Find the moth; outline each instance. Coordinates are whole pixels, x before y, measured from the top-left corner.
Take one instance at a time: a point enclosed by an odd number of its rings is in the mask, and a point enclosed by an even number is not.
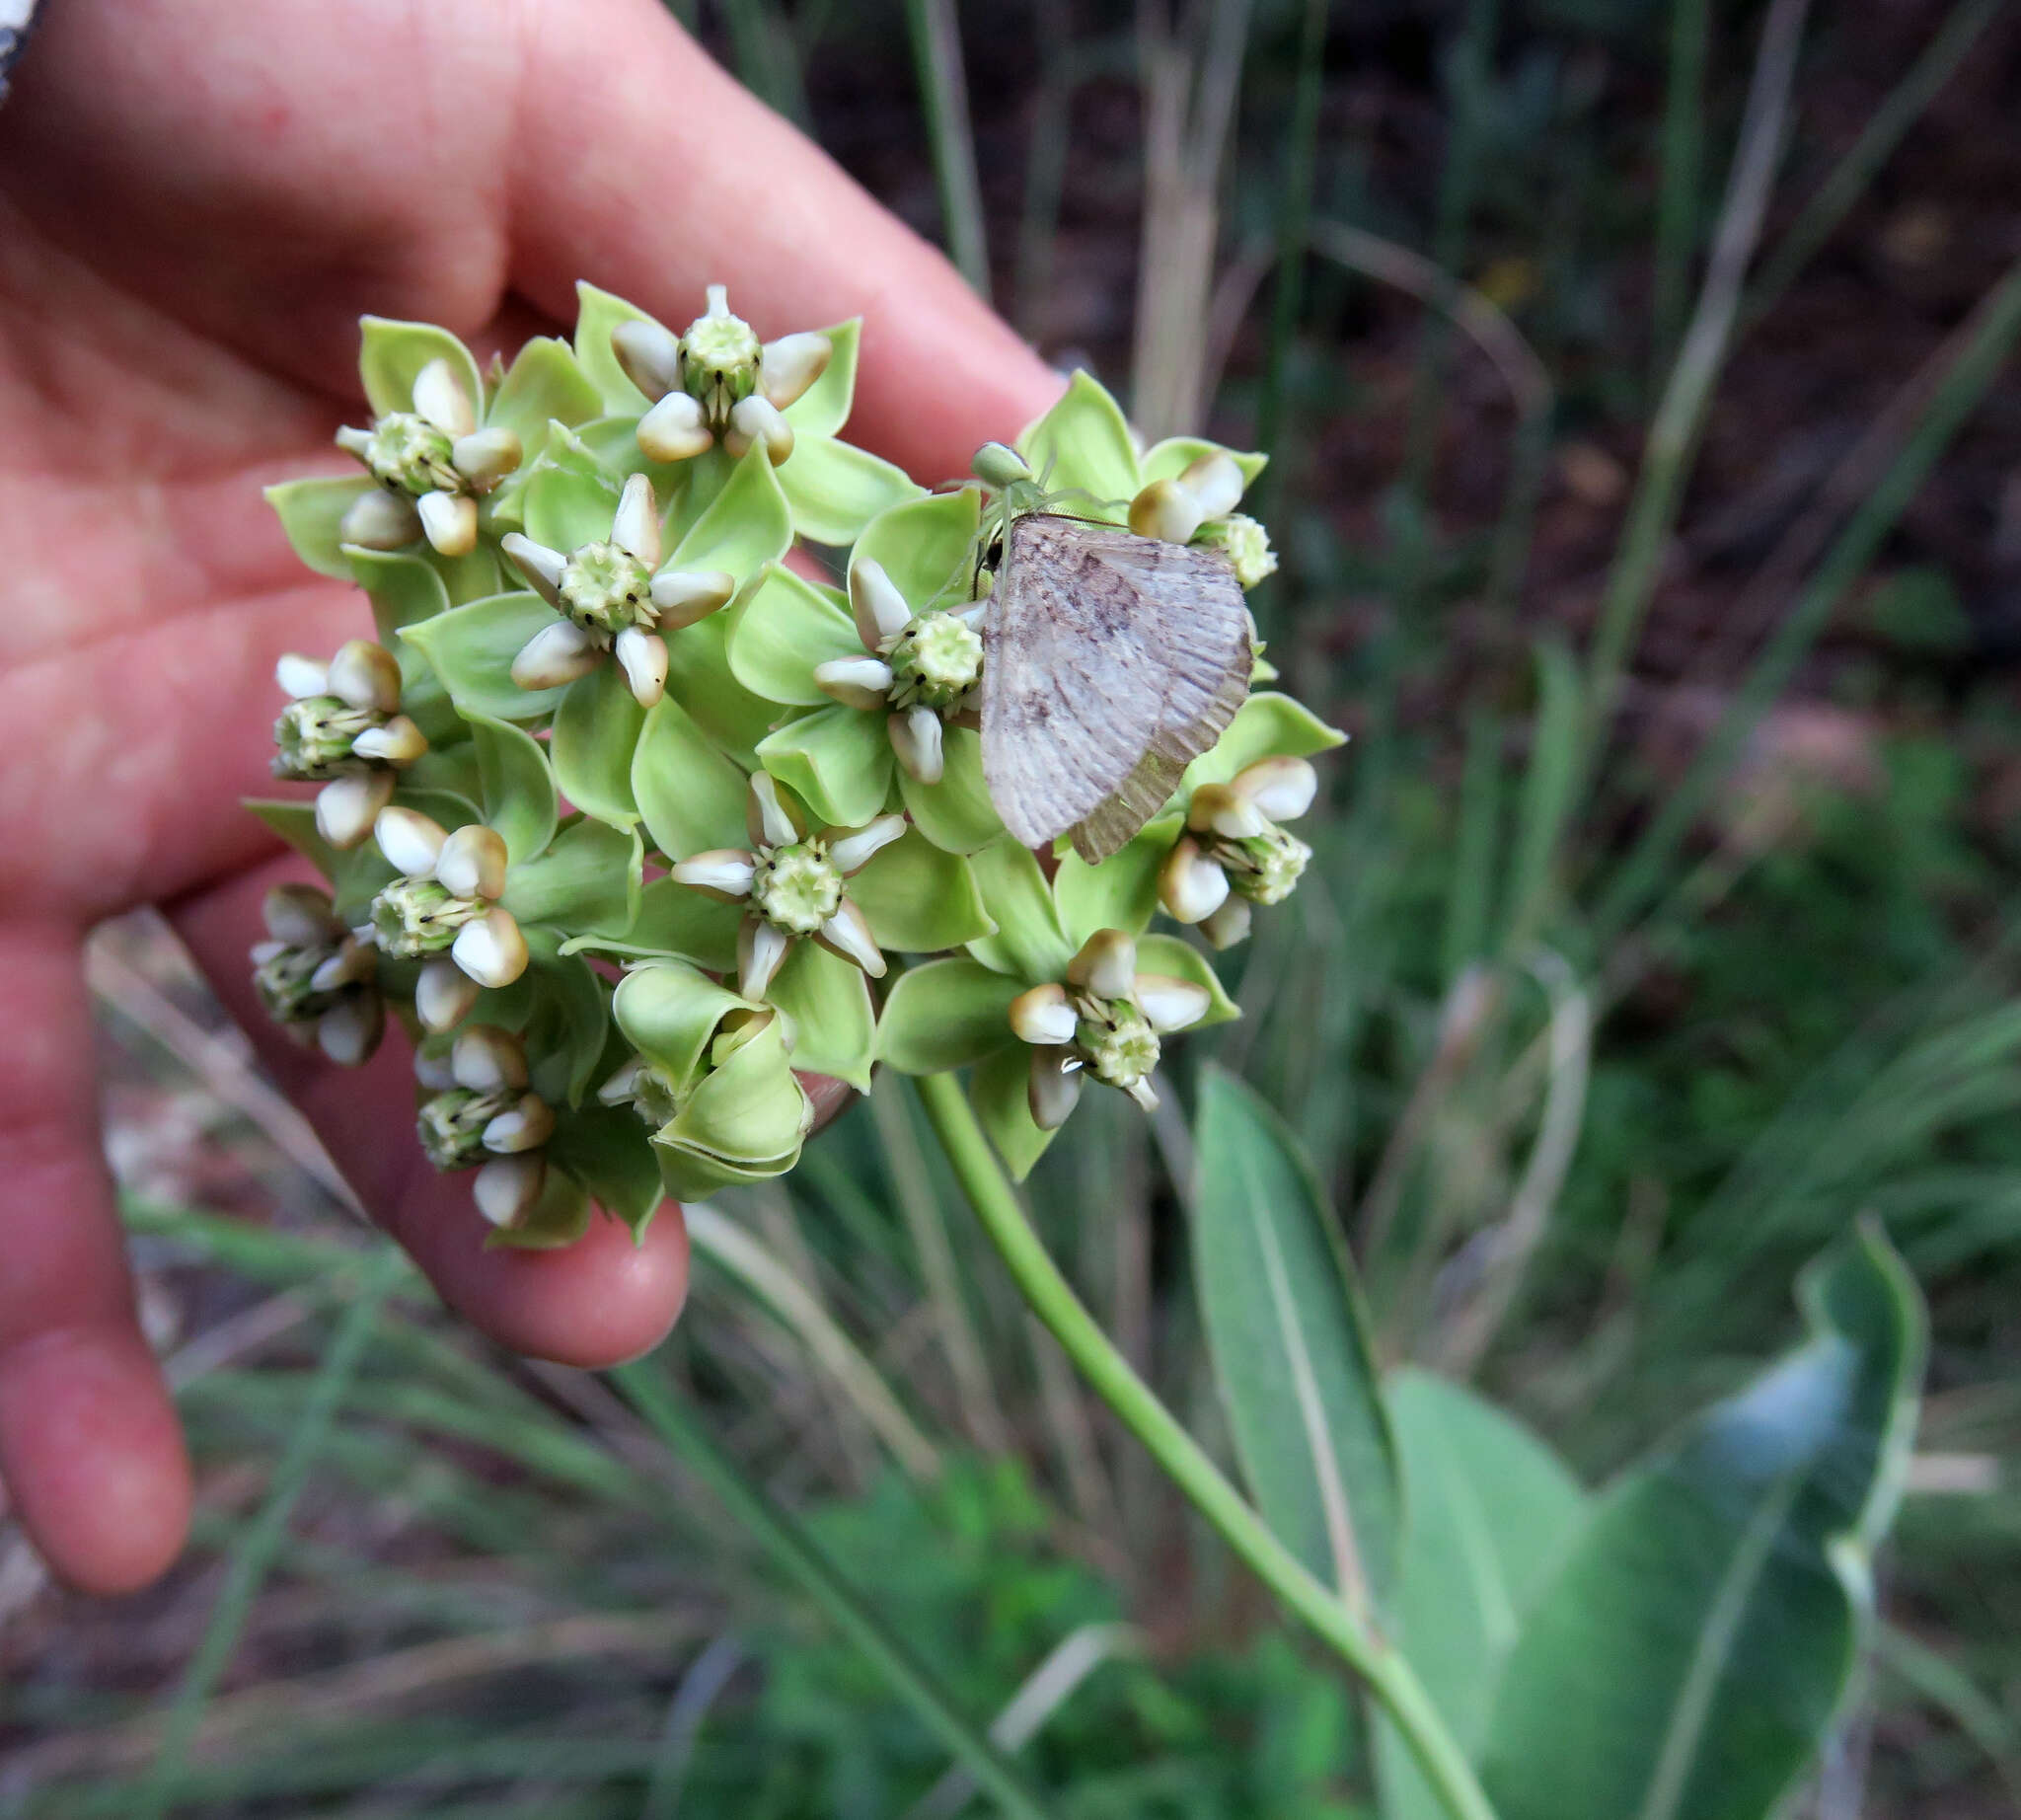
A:
[[[980,705],[983,769],[988,791],[1005,825],[1022,845],[1044,849],[1065,832],[1082,859],[1095,864],[1120,850],[1169,799],[1187,764],[1214,744],[1247,695],[1252,667],[1251,622],[1231,561],[1222,551],[1170,543],[1057,511],[1013,509],[1004,519],[1001,555],[985,620]]]

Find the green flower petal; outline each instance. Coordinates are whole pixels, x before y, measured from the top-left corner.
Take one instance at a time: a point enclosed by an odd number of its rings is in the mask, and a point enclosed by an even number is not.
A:
[[[697,890],[662,877],[643,886],[638,914],[622,933],[611,935],[587,934],[573,937],[561,946],[564,952],[591,952],[622,958],[675,957],[716,972],[732,972],[737,964],[737,938],[743,912],[740,906],[717,901]]]
[[[1014,1050],[1001,1050],[977,1066],[970,1084],[970,1099],[981,1122],[1014,1181],[1024,1180],[1056,1133],[1041,1130],[1031,1118],[1028,1100],[1030,1050],[1020,1043]]]
[[[988,793],[982,767],[980,735],[971,729],[948,726],[942,732],[943,777],[936,785],[923,785],[893,763],[903,805],[923,834],[935,844],[952,853],[973,853],[1005,835],[1003,826]]]
[[[858,365],[861,318],[855,318],[822,331],[831,343],[831,359],[818,380],[783,414],[795,431],[795,437],[833,437],[843,428],[852,408]]]
[[[648,712],[636,746],[631,779],[634,797],[656,848],[676,860],[713,849],[747,847],[745,818],[749,787],[747,776],[719,752],[678,703],[669,695]]]
[[[1023,982],[988,968],[973,959],[958,957],[932,961],[906,969],[890,986],[878,1030],[878,1059],[900,1072],[917,1076],[969,1066],[1009,1045],[1024,1051],[1008,1023],[1009,1006],[1025,988]]]
[[[468,734],[468,728],[444,700],[439,706],[459,737],[454,744],[434,744],[401,775],[393,798],[404,805],[426,809],[420,797],[443,796],[455,805],[454,821],[443,821],[447,827],[481,819],[482,778]]]
[[[809,941],[797,941],[765,997],[792,1020],[794,1031],[792,1062],[796,1069],[837,1077],[861,1091],[867,1091],[875,1038],[876,1019],[867,981],[859,967]]]
[[[1221,453],[1230,455],[1241,471],[1245,487],[1252,486],[1270,459],[1265,454],[1238,452],[1200,437],[1167,437],[1147,451],[1142,459],[1140,487],[1162,479],[1175,478],[1195,460],[1206,454]]]
[[[1021,435],[1016,445],[1049,491],[1084,490],[1098,502],[1128,501],[1142,486],[1134,440],[1115,399],[1085,370],[1075,372],[1063,398]]]
[[[528,341],[506,371],[486,414],[487,425],[512,429],[522,443],[522,473],[539,459],[548,439],[552,421],[570,426],[598,417],[605,410],[600,390],[583,370],[566,342],[547,336]]]
[[[980,518],[981,494],[979,488],[965,487],[955,492],[916,498],[887,508],[865,527],[852,554],[852,561],[876,560],[915,613],[924,610],[946,592],[960,604],[969,600],[969,567]]]
[[[504,839],[510,863],[520,866],[542,854],[554,838],[559,812],[555,784],[545,751],[527,732],[506,722],[483,717],[471,717],[472,743],[479,767],[487,822]]]
[[[478,364],[467,347],[451,333],[433,325],[392,320],[368,315],[361,320],[360,377],[374,416],[413,411],[413,382],[422,369],[437,358],[446,358],[462,384],[475,416],[482,419],[485,394]]]
[[[669,693],[711,740],[749,769],[758,768],[757,747],[783,715],[780,707],[745,688],[731,672],[727,650],[729,615],[718,613],[666,637],[670,651]]]
[[[848,881],[848,894],[863,912],[881,948],[893,952],[928,953],[954,948],[996,933],[965,859],[938,849],[914,830],[883,848]]]
[[[1202,1029],[1240,1018],[1240,1010],[1230,1000],[1205,953],[1182,939],[1164,934],[1140,937],[1137,944],[1137,969],[1141,972],[1163,975],[1187,980],[1207,988],[1211,998],[1210,1009],[1196,1024],[1186,1026],[1187,1030]]]
[[[784,1027],[778,1019],[752,1035],[697,1086],[674,1118],[651,1138],[669,1191],[694,1197],[701,1183],[719,1185],[762,1179],[787,1171],[797,1161],[807,1120],[807,1101],[792,1072],[798,1060],[788,1054]]]
[[[328,884],[335,886],[351,857],[329,846],[317,832],[313,799],[246,799],[242,803],[291,848],[314,866]]]
[[[701,1071],[708,1049],[723,1018],[731,1012],[752,1009],[748,1002],[690,965],[670,961],[632,968],[618,985],[613,1002],[613,1015],[628,1043],[665,1076],[678,1092],[686,1089]]]
[[[374,482],[362,475],[299,480],[266,488],[263,494],[280,519],[283,530],[299,560],[315,571],[338,579],[351,580],[350,567],[339,541],[340,520],[358,498],[374,488]]]
[[[572,448],[539,469],[525,484],[520,506],[527,537],[563,555],[585,545],[608,540],[622,490],[620,478]]]
[[[635,753],[646,713],[636,703],[619,664],[607,663],[568,685],[553,722],[549,750],[556,784],[569,802],[589,815],[622,829],[631,827],[639,815],[630,777]]]
[[[894,762],[881,715],[834,704],[780,726],[759,743],[756,754],[766,770],[800,796],[819,822],[842,828],[860,827],[880,813],[888,796]]]
[[[588,1230],[592,1209],[589,1195],[583,1186],[556,1168],[549,1171],[542,1196],[532,1211],[520,1224],[510,1228],[491,1228],[485,1239],[485,1250],[558,1250],[577,1242]]]
[[[759,585],[729,616],[726,638],[730,670],[747,689],[777,704],[822,708],[833,701],[813,682],[813,670],[821,661],[865,656],[845,598],[839,591],[810,582],[780,564],[769,565]]]
[[[515,569],[509,577],[501,575],[501,564],[493,548],[482,538],[487,529],[481,507],[481,540],[475,549],[460,558],[446,558],[424,546],[418,547],[418,554],[442,576],[451,605],[460,605],[496,594],[508,586],[517,586],[521,580]]]
[[[725,570],[743,583],[786,554],[793,535],[792,518],[774,467],[762,447],[754,447],[735,467],[726,483],[675,547],[663,567],[671,569]]]
[[[797,533],[812,542],[839,548],[850,544],[878,513],[897,503],[920,496],[923,491],[903,470],[853,445],[829,436],[797,435],[791,456],[776,470]]]
[[[1307,756],[1343,744],[1347,735],[1323,722],[1294,699],[1276,692],[1250,694],[1215,746],[1192,763],[1181,782],[1182,796],[1206,783],[1225,783],[1250,764],[1269,756]]]
[[[462,738],[465,731],[419,646],[397,636],[402,629],[447,613],[451,602],[438,570],[419,557],[383,553],[348,545],[343,552],[350,571],[371,602],[378,642],[396,655],[402,675],[401,711],[414,720],[433,746]]]
[[[1075,949],[1060,927],[1051,893],[1035,856],[1007,835],[974,855],[970,862],[987,912],[998,925],[998,934],[968,943],[969,952],[986,966],[1030,985],[1060,979]]]
[[[604,411],[636,419],[651,402],[627,378],[611,346],[611,331],[626,321],[651,321],[655,320],[625,300],[585,282],[577,282],[578,312],[572,347],[583,373],[601,395]]]
[[[402,630],[398,637],[418,646],[458,709],[464,716],[515,721],[537,720],[560,707],[565,689],[523,690],[511,679],[511,664],[528,641],[557,622],[556,612],[531,591],[516,591],[475,601]]]
[[[1116,927],[1134,936],[1143,934],[1157,909],[1159,872],[1183,825],[1179,817],[1167,814],[1155,820],[1108,860],[1092,867],[1071,852],[1060,857],[1052,890],[1066,939],[1076,949],[1097,930]]]
[[[541,858],[511,868],[502,904],[528,929],[540,923],[571,936],[591,933],[620,938],[632,928],[639,908],[641,849],[636,833],[625,833],[597,821],[581,820],[562,831]]]
[[[636,1239],[642,1237],[665,1192],[645,1128],[630,1109],[586,1106],[561,1118],[547,1148],[551,1164],[584,1188],[598,1206],[625,1223]]]
[[[582,958],[561,955],[558,938],[553,930],[536,928],[525,931],[531,959],[525,978],[531,983],[531,1003],[524,1029],[535,1091],[554,1105],[576,1104],[594,1079],[604,1056],[610,1028],[607,991],[602,981]]]

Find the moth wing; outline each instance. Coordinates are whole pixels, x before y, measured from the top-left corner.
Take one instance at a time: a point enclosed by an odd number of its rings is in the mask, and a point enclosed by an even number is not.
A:
[[[1251,658],[1246,607],[1230,564],[1219,552],[1192,549],[1049,514],[1035,514],[1013,521],[1005,569],[986,623],[982,709],[985,780],[1008,828],[1021,843],[1038,848],[1070,829],[1082,856],[1094,862],[1119,849],[1168,798],[1187,763],[1214,743],[1246,694]]]

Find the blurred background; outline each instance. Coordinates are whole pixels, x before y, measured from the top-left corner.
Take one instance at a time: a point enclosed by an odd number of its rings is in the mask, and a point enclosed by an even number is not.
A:
[[[1331,761],[1307,882],[1227,964],[1245,1022],[1187,1047],[1178,1082],[1209,1051],[1261,1086],[1313,1147],[1364,1270],[1384,1353],[1471,1378],[1552,1439],[1590,1484],[1791,1338],[1795,1269],[1860,1210],[1881,1216],[1931,1299],[1931,1394],[1859,1693],[1799,1813],[1963,1820],[2015,1812],[2021,1789],[2021,391],[2006,358],[2021,323],[2021,19],[2000,1],[1189,0],[1185,7],[737,0],[689,20],[730,67],[956,261],[1046,355],[1111,383],[1149,433],[1194,428],[1274,453],[1263,503],[1283,560],[1256,610],[1288,685],[1354,737]],[[862,1817],[987,1812],[920,1723],[603,1384],[495,1354],[376,1264],[311,1136],[264,1085],[158,924],[139,917],[97,936],[111,1159],[125,1190],[150,1327],[178,1386],[201,1475],[195,1547],[163,1587],[117,1603],[67,1597],[0,1521],[0,1815]],[[1364,1723],[1347,1689],[1160,1483],[1016,1301],[935,1159],[903,1084],[885,1082],[779,1187],[696,1209],[697,1293],[662,1365],[696,1418],[819,1540],[965,1710],[996,1721],[1068,1814],[1322,1820],[1375,1813]],[[1033,1183],[1052,1247],[1124,1349],[1204,1435],[1219,1435],[1170,1181],[1183,1131],[1092,1095]],[[1616,707],[1598,763],[1580,758],[1581,701]]]

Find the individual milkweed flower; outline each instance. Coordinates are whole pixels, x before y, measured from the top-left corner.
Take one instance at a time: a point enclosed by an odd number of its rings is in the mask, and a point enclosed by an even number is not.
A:
[[[401,675],[397,659],[381,645],[366,640],[351,640],[327,664],[292,652],[278,660],[275,679],[292,699],[275,723],[272,774],[279,779],[323,783],[316,804],[317,830],[331,846],[345,851],[362,843],[393,795],[398,774],[427,751],[427,740],[413,721],[401,713]]]
[[[1179,923],[1199,926],[1218,948],[1233,946],[1247,934],[1252,905],[1275,905],[1292,892],[1311,857],[1311,848],[1277,824],[1304,815],[1316,795],[1317,773],[1305,758],[1277,755],[1250,763],[1226,783],[1204,783],[1192,792],[1182,832],[1160,872],[1159,890],[1161,907]]]
[[[448,832],[427,815],[398,805],[381,810],[373,828],[380,850],[402,875],[383,887],[369,906],[368,922],[376,947],[391,957],[423,959],[416,985],[416,1012],[424,1027],[438,1031],[452,1027],[469,1013],[481,988],[507,986],[520,977],[530,961],[527,942],[513,914],[496,901],[504,893],[508,859],[505,842],[495,830],[477,822]]]
[[[371,947],[357,940],[335,912],[330,895],[309,885],[283,884],[266,892],[261,911],[268,937],[251,949],[255,988],[269,1016],[299,1041],[315,1043],[330,1060],[345,1066],[359,1066],[373,1054],[383,1034],[386,1011],[376,980],[377,954]]]
[[[677,862],[670,871],[674,880],[723,901],[747,905],[738,940],[738,989],[746,1000],[762,1000],[796,940],[811,939],[874,978],[882,978],[887,966],[867,917],[846,894],[848,879],[906,830],[905,817],[889,813],[854,830],[809,829],[796,807],[781,795],[776,781],[762,770],[751,778],[746,820],[752,848],[709,850]]]
[[[1024,992],[1010,1004],[1007,1018],[1016,1038],[1032,1047],[1027,1095],[1032,1119],[1042,1132],[1056,1129],[1074,1109],[1085,1074],[1123,1091],[1147,1111],[1159,1103],[1150,1081],[1160,1057],[1160,1036],[1198,1024],[1212,1007],[1211,993],[1196,981],[1137,970],[1137,943],[1121,930],[1107,929],[1093,933],[1069,962],[1064,983],[1051,981]]]
[[[662,568],[662,535],[650,479],[641,472],[627,478],[607,537],[563,553],[516,532],[505,535],[501,547],[537,592],[563,617],[532,638],[513,660],[511,677],[524,690],[551,688],[585,675],[611,654],[619,661],[635,700],[650,709],[663,695],[670,653],[656,631],[684,628],[725,604],[736,591],[736,577],[725,571]]]
[[[385,492],[361,496],[341,521],[342,540],[376,549],[398,549],[422,534],[440,555],[461,558],[476,548],[479,528],[478,501],[519,469],[526,450],[518,432],[505,424],[483,424],[480,417],[481,403],[449,357],[439,356],[424,363],[412,379],[411,408],[381,411],[368,430],[347,426],[337,432],[337,444],[359,460]]]
[[[431,1164],[443,1173],[476,1170],[472,1194],[482,1215],[495,1227],[511,1228],[525,1218],[539,1200],[548,1175],[545,1148],[557,1125],[555,1110],[532,1088],[523,1040],[500,1027],[478,1024],[458,1032],[445,1058],[422,1053],[416,1057],[416,1073],[423,1086],[434,1090],[417,1107],[416,1134]]]

